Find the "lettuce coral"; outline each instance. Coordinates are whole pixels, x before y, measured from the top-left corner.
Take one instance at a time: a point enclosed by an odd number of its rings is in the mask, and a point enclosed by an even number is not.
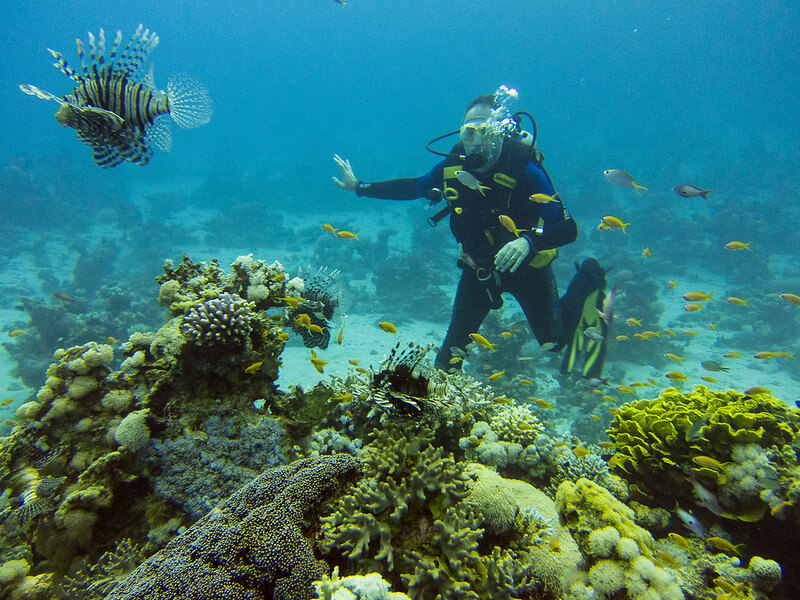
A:
[[[693,391],[684,393],[675,388],[666,389],[657,399],[636,401],[620,406],[607,433],[617,448],[612,463],[628,480],[632,491],[646,498],[657,497],[673,502],[675,497],[693,501],[692,486],[686,480],[687,468],[699,479],[715,485],[725,483],[725,465],[735,461],[734,450],[743,444],[756,444],[762,448],[781,447],[795,443],[800,426],[800,412],[767,394],[752,396],[732,390],[722,392],[710,391],[706,386],[696,386]],[[743,519],[753,507],[739,507]]]

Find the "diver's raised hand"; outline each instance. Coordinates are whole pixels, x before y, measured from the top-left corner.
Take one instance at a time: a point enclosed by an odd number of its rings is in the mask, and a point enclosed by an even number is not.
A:
[[[497,271],[501,273],[508,271],[512,273],[516,271],[522,263],[525,258],[530,254],[531,246],[526,238],[520,237],[505,244],[495,256],[494,264]]]
[[[349,159],[342,159],[338,154],[334,154],[334,159],[341,171],[341,180],[335,177],[331,177],[335,183],[342,188],[349,191],[354,191],[358,183],[358,180],[355,176],[351,165]]]

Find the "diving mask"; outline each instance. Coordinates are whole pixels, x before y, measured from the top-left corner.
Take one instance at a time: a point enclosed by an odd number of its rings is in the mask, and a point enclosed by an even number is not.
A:
[[[491,131],[488,122],[483,119],[469,121],[463,124],[459,133],[461,141],[467,146],[477,146],[492,142],[491,137]]]

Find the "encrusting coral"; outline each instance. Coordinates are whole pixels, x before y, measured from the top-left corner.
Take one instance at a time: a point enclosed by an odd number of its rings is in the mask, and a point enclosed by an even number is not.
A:
[[[354,457],[343,455],[306,459],[267,471],[242,488],[141,565],[108,596],[106,600],[177,600],[183,598],[239,598],[287,600],[303,600],[312,598],[312,582],[320,579],[324,573],[322,565],[316,560],[311,543],[304,530],[307,521],[321,504],[346,482],[359,476],[359,463]]]

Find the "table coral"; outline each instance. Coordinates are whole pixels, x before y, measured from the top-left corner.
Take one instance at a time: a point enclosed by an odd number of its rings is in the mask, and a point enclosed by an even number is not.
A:
[[[306,459],[266,472],[238,491],[162,550],[143,563],[109,596],[107,600],[160,600],[194,598],[303,600],[312,597],[312,582],[320,579],[324,571],[314,556],[312,545],[304,532],[305,519],[345,481],[359,476],[359,462],[349,455]]]

